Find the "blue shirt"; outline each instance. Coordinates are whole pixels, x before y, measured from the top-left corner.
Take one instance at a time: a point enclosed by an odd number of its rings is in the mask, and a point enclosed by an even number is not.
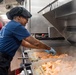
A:
[[[11,21],[6,25],[4,26],[0,32],[0,52],[5,53],[13,57],[15,54],[15,53],[19,47],[23,39],[28,37],[29,35],[30,37],[30,34],[24,26],[23,26],[18,22],[11,20],[13,21]]]

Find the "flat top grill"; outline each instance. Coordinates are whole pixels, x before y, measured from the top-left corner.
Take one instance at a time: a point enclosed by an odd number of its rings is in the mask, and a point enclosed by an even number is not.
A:
[[[55,75],[59,75],[60,74],[61,75],[61,74],[62,73],[63,73],[64,69],[66,71],[67,68],[68,70],[69,71],[70,69],[70,74],[67,75],[75,75],[76,73],[75,74],[76,70],[75,72],[76,64],[75,66],[76,62],[76,59],[73,57],[66,54],[61,54],[61,56],[56,55],[58,56],[52,56],[51,58],[39,59],[40,58],[36,59],[38,58],[34,59],[34,62],[32,58],[29,57],[35,57],[33,56],[32,56],[34,52],[37,53],[35,52],[40,52],[40,53],[44,51],[42,50],[30,50],[32,51],[28,50],[26,50],[22,52],[23,56],[22,58],[23,60],[23,64],[22,65],[24,69],[25,75],[46,75],[47,70],[49,69],[50,71],[50,69],[53,70],[54,73],[56,69],[56,73],[57,72],[59,73]],[[68,72],[66,72],[64,73],[66,74],[62,74],[63,75],[67,74]],[[62,69],[60,73],[60,71],[61,67]],[[30,52],[31,54],[32,55],[29,54]],[[47,74],[49,75],[49,73]]]

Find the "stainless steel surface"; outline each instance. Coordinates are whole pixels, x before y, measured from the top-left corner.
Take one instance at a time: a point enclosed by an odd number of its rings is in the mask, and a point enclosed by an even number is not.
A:
[[[75,28],[76,24],[75,26],[76,20],[76,12],[75,8],[76,10],[75,4],[76,6],[75,0],[68,0],[68,2],[65,2],[61,5],[57,5],[59,6],[53,9],[51,7],[52,11],[51,9],[49,12],[43,14],[44,17],[56,28],[60,35],[61,34],[65,39],[65,40],[73,45],[75,45],[76,41],[75,42],[76,38],[76,33]],[[70,29],[72,30],[67,31],[67,29],[70,25]],[[54,32],[51,33],[54,34]],[[73,29],[74,29],[74,30],[73,31]]]
[[[71,46],[71,45],[68,41],[64,40],[40,40],[43,42],[48,45],[52,47],[62,47],[67,46]]]
[[[59,32],[55,27],[48,27],[48,36],[51,38],[55,38],[62,37],[64,36],[60,33]]]
[[[40,14],[37,13],[40,9],[47,5],[49,2],[52,2],[50,0],[47,0],[47,3],[46,0],[32,0],[30,5],[32,6],[30,8],[31,8],[32,17],[30,22],[31,22],[31,24],[29,23],[29,25],[27,27],[31,33],[47,33],[48,32],[48,26],[53,26]],[[31,25],[30,27],[29,25]],[[53,0],[52,0],[53,1]],[[27,6],[28,7],[28,6]],[[28,9],[29,9],[29,8]]]
[[[31,21],[31,33],[48,33],[48,27],[52,27],[52,26],[43,16],[39,14],[36,14],[32,16]]]
[[[68,41],[67,40],[69,34],[67,33],[66,28],[67,27],[70,20],[58,18],[57,17],[58,14],[66,14],[64,13],[68,11],[65,10],[65,12],[61,11],[61,12],[57,14],[57,12],[55,12],[59,10],[56,10],[56,8],[58,8],[66,5],[63,5],[69,3],[73,0],[63,1],[65,2],[58,0],[58,3],[62,2],[62,4],[58,4],[58,6],[56,3],[56,6],[58,7],[54,8],[51,7],[52,10],[48,9],[50,10],[45,13],[45,11],[42,11],[43,15],[43,17],[41,14],[37,14],[38,10],[43,7],[45,6],[43,5],[47,4],[43,1],[37,1],[39,2],[33,1],[31,3],[31,12],[33,15],[33,17],[31,19],[31,26],[29,26],[31,30],[30,32],[34,34],[39,33],[48,33],[49,38],[51,36],[52,37],[53,35],[54,39],[56,37],[64,37],[65,38],[64,42],[62,39],[63,42],[62,45],[69,45],[72,44]],[[49,28],[54,27],[55,30],[48,32],[48,27],[51,27]],[[40,2],[44,2],[46,4],[41,3],[43,4],[41,6]],[[61,47],[61,44],[59,43],[58,44],[56,43],[58,45],[55,45],[56,46],[60,45]],[[56,11],[53,11],[55,8]],[[59,40],[60,43],[62,41]],[[49,3],[50,2],[46,3],[49,4]],[[71,9],[70,7],[69,11]],[[54,43],[53,45],[54,47]],[[47,42],[48,44],[48,41]]]
[[[62,47],[54,47],[55,49],[58,53],[59,54],[68,54],[70,56],[76,57],[76,47],[74,46],[66,46]]]

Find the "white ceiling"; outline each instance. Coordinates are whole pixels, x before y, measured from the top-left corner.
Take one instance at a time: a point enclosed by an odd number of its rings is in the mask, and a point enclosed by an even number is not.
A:
[[[3,14],[4,14],[10,9],[6,9],[6,5],[11,5],[13,7],[20,5],[16,0],[2,0],[4,1],[0,3],[0,15]]]
[[[34,10],[34,12],[32,11],[30,12],[35,13],[36,11],[36,13],[40,10],[47,5],[52,1],[54,0],[46,0],[48,1],[44,0],[31,0],[29,1],[31,1],[31,10]],[[1,2],[0,5],[0,15],[3,14],[4,14],[10,9],[6,9],[6,5],[10,4],[10,6],[11,4],[13,8],[14,7],[20,5],[16,0],[3,0],[2,4]],[[29,0],[28,0],[24,0],[28,2]]]

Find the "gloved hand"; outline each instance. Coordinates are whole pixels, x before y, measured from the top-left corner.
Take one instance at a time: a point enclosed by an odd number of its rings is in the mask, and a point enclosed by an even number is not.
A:
[[[48,54],[52,53],[52,55],[56,55],[56,52],[52,47],[51,50],[45,50],[45,52],[50,53]]]

